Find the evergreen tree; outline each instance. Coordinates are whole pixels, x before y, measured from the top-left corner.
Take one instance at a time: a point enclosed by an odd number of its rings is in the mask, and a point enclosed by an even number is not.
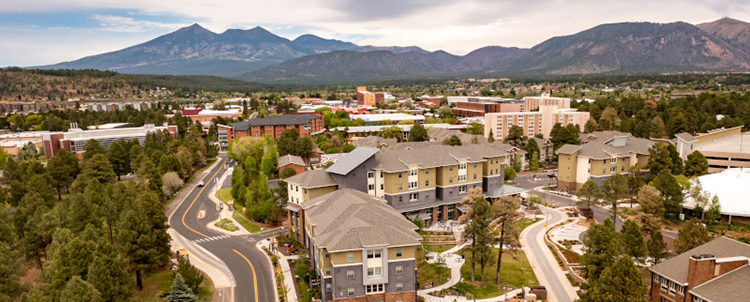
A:
[[[79,276],[74,276],[67,283],[65,287],[60,296],[60,302],[103,302],[101,295],[97,289],[90,283],[84,280]]]
[[[683,195],[683,188],[672,175],[668,170],[661,170],[652,183],[664,199],[664,202],[666,213],[678,214],[682,211]]]
[[[117,179],[119,180],[121,175],[126,174],[130,171],[130,158],[128,153],[129,151],[129,143],[122,139],[110,144],[106,156],[113,168],[114,173],[117,175]]]
[[[658,191],[653,186],[645,185],[639,190],[637,200],[640,206],[641,212],[638,219],[643,226],[643,231],[649,236],[661,232],[661,222],[665,212],[663,199]]]
[[[110,244],[104,243],[100,243],[95,252],[93,261],[89,267],[87,280],[100,292],[104,301],[111,302],[127,302],[133,294],[132,285],[132,280],[126,269],[126,265],[118,256],[117,252]]]
[[[664,242],[662,234],[660,230],[659,232],[654,232],[650,237],[647,244],[648,255],[653,258],[654,264],[658,264],[660,260],[668,256],[668,252],[666,251],[667,247],[665,242]]]
[[[628,187],[626,178],[620,174],[616,173],[605,180],[602,187],[604,195],[604,199],[607,206],[611,206],[613,211],[613,221],[617,221],[617,205],[620,199],[624,198],[627,194]]]
[[[495,204],[493,205],[496,218],[493,223],[494,223],[496,238],[499,248],[498,253],[496,277],[496,284],[500,284],[502,257],[504,252],[504,248],[506,245],[514,248],[520,247],[520,240],[519,242],[520,231],[516,219],[518,215],[516,211],[520,206],[515,198],[504,196],[495,201]]]
[[[667,170],[671,173],[672,168],[674,165],[668,149],[665,145],[661,144],[655,144],[649,149],[648,174],[648,181],[652,180],[663,170]]]
[[[590,282],[596,282],[604,270],[612,265],[619,254],[619,249],[617,245],[618,241],[618,234],[615,230],[615,226],[611,219],[607,218],[601,225],[592,225],[585,234],[582,241],[584,254],[579,259],[583,269],[584,277]]]
[[[521,172],[523,167],[522,166],[523,163],[522,162],[520,154],[518,155],[516,155],[514,161],[513,165],[513,169],[517,172]]]
[[[63,189],[68,190],[78,173],[78,162],[71,153],[61,149],[57,155],[49,159],[47,163],[47,170],[51,177],[52,184],[57,191],[58,199],[61,200],[61,193]],[[70,156],[72,156],[74,161],[71,165]]]
[[[423,125],[419,124],[414,124],[411,128],[409,139],[409,141],[416,142],[428,141],[429,137],[426,129]]]
[[[312,157],[313,151],[313,144],[312,140],[308,137],[302,137],[297,140],[295,144],[295,155],[302,157],[304,159],[309,159],[311,155]]]
[[[178,274],[183,277],[185,284],[187,284],[193,292],[197,292],[200,286],[204,279],[204,277],[202,273],[190,263],[189,259],[182,257],[178,257]]]
[[[515,147],[523,147],[527,138],[528,137],[524,136],[523,128],[520,127],[516,125],[512,125],[508,130],[508,134],[504,140],[505,143],[509,143]]]
[[[708,173],[708,169],[709,165],[704,155],[699,151],[695,151],[687,156],[687,160],[685,168],[685,176],[689,177],[696,176],[700,176]]]
[[[623,226],[621,235],[624,254],[629,255],[629,256],[640,260],[642,258],[646,256],[646,247],[644,239],[643,233],[637,223],[631,220],[627,220]]]
[[[591,209],[591,205],[598,203],[602,196],[601,190],[597,184],[592,180],[587,180],[581,188],[577,190],[576,194],[579,199],[576,204],[580,207],[585,205],[587,209]]]
[[[693,218],[683,225],[683,226],[678,233],[678,237],[674,242],[674,250],[679,254],[694,248],[710,240],[710,236],[706,227],[701,223],[697,219]]]
[[[504,177],[505,181],[512,181],[515,179],[516,175],[516,171],[513,167],[507,166],[506,165],[504,173]]]
[[[172,284],[170,292],[166,297],[168,302],[191,302],[196,301],[196,297],[193,292],[190,288],[184,281],[181,275],[177,274]]]
[[[84,146],[84,152],[83,157],[84,161],[85,161],[91,158],[95,155],[100,154],[104,155],[105,151],[103,147],[99,144],[99,142],[94,139],[91,139],[87,141],[87,142]]]
[[[104,154],[97,154],[84,161],[82,171],[74,183],[74,190],[80,192],[83,190],[90,180],[97,180],[103,184],[115,181],[116,176],[111,165]]]
[[[480,264],[482,283],[482,287],[484,287],[484,270],[487,265],[491,265],[494,259],[492,253],[492,244],[495,240],[491,228],[491,222],[494,216],[494,210],[487,200],[482,197],[476,199],[472,206],[472,216],[469,224],[465,229],[471,234],[472,240],[472,244],[470,250],[472,254],[472,283],[475,279],[475,266],[478,262]]]
[[[600,278],[593,282],[589,281],[589,287],[587,293],[581,296],[581,301],[613,301],[645,301],[646,294],[647,290],[641,279],[641,275],[631,259],[625,255],[616,260],[612,266],[605,269],[602,273]]]
[[[169,247],[169,236],[166,232],[166,218],[158,201],[154,201],[153,199],[142,195],[139,207],[125,211],[120,223],[118,240],[120,240],[121,249],[131,268],[136,274],[136,280],[139,290],[143,289],[141,277],[142,270],[143,271],[168,263]]]

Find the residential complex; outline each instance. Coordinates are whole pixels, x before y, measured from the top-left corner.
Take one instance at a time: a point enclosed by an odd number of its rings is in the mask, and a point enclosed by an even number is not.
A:
[[[655,265],[650,268],[651,274],[651,282],[649,294],[649,300],[653,302],[708,302],[731,301],[749,301],[745,289],[750,279],[750,245],[724,237],[720,237]]]
[[[571,98],[550,97],[548,93],[546,93],[541,96],[535,97],[524,97],[523,99],[524,107],[525,111],[534,111],[542,108],[540,106],[554,105],[562,109],[566,109],[570,108]]]
[[[676,148],[683,160],[686,160],[687,156],[695,151],[699,151],[707,158],[709,165],[709,172],[718,172],[730,168],[741,167],[750,168],[750,133],[742,132],[743,125],[732,128],[723,128],[714,130],[707,133],[700,133],[694,136],[687,133],[681,133],[676,135]]]
[[[598,141],[594,140],[582,145],[575,145],[567,144],[559,148],[556,152],[558,156],[558,190],[572,192],[580,188],[587,180],[592,180],[601,186],[605,180],[615,173],[627,174],[631,166],[635,166],[643,169],[647,167],[649,156],[649,149],[655,142],[647,139],[637,138],[627,135],[622,136],[615,136],[605,141]]]
[[[309,136],[324,129],[323,120],[319,115],[313,114],[291,114],[289,115],[280,115],[270,116],[263,118],[253,118],[248,120],[227,125],[218,125],[218,138],[219,144],[222,149],[226,149],[230,141],[243,137],[250,136],[257,137],[269,135],[275,138],[279,138],[285,129],[296,129],[300,136]]]
[[[121,139],[126,140],[138,140],[142,145],[145,140],[147,134],[156,131],[167,131],[172,137],[177,138],[178,134],[177,126],[155,126],[152,124],[148,124],[141,127],[120,128],[89,130],[84,130],[77,128],[72,128],[67,132],[54,132],[46,133],[42,135],[45,156],[52,157],[56,155],[60,149],[71,152],[81,157],[84,151],[84,147],[87,142],[92,139],[96,140],[107,151],[110,144]]]
[[[286,168],[290,168],[294,170],[298,174],[303,173],[306,169],[306,164],[302,158],[298,156],[287,154],[289,155],[282,156],[278,158],[277,166],[278,170],[278,174],[281,175],[282,171]]]
[[[416,231],[418,227],[390,207],[381,199],[353,189],[342,189],[307,201],[302,204],[305,220],[306,247],[316,274],[321,280],[321,301],[416,301],[416,256],[421,237]]]
[[[531,112],[515,112],[489,113],[485,114],[485,128],[484,133],[486,137],[493,135],[495,140],[502,140],[508,135],[509,131],[512,126],[520,126],[523,130],[523,134],[530,137],[539,134],[548,137],[554,125],[560,123],[563,127],[571,124],[579,126],[582,131],[585,124],[590,118],[590,112],[578,112],[574,109],[564,109],[557,106],[559,105],[540,105],[539,111]]]

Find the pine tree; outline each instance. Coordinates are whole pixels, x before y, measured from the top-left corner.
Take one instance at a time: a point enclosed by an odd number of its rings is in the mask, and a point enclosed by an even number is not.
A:
[[[642,258],[646,256],[646,246],[644,240],[643,233],[640,228],[635,222],[631,220],[627,220],[622,228],[622,232],[621,236],[622,240],[622,246],[625,254],[629,256],[640,260]]]
[[[600,278],[593,282],[589,281],[589,287],[588,292],[581,297],[581,301],[643,301],[646,294],[646,288],[641,279],[641,275],[631,259],[625,255],[616,260],[612,266],[605,269],[602,273]]]
[[[678,253],[683,253],[704,243],[710,241],[710,236],[706,227],[701,223],[697,219],[693,218],[683,225],[683,226],[678,233],[678,237],[674,242],[674,250]]]
[[[191,302],[196,301],[196,297],[193,292],[190,288],[184,281],[181,275],[177,274],[172,284],[170,293],[166,296],[168,302]]]
[[[493,260],[491,246],[494,239],[491,231],[490,224],[494,214],[491,205],[482,197],[475,200],[472,206],[472,215],[470,223],[466,228],[472,239],[472,244],[470,250],[472,254],[472,282],[475,282],[475,267],[477,262],[480,264],[482,280],[482,286],[484,286],[484,268]]]
[[[501,269],[502,263],[502,257],[504,252],[504,248],[506,245],[514,248],[520,247],[519,238],[520,234],[516,218],[518,215],[516,211],[520,206],[516,199],[511,197],[502,197],[495,201],[494,208],[496,219],[494,222],[496,239],[499,246],[497,263],[496,280],[496,284],[500,284]]]
[[[100,154],[104,155],[105,151],[103,147],[99,144],[99,142],[94,139],[89,139],[84,146],[84,152],[83,157],[84,161],[85,161],[91,158],[95,155]]]
[[[628,187],[626,178],[619,173],[611,176],[605,180],[602,187],[605,198],[604,199],[607,206],[612,206],[613,214],[613,221],[617,222],[617,205],[620,199],[624,198],[627,194]]]
[[[662,259],[668,256],[668,252],[666,251],[667,247],[665,242],[664,242],[662,233],[660,231],[652,234],[649,239],[647,245],[648,253],[651,258],[653,258],[654,264],[657,264]]]
[[[127,148],[129,145],[126,141],[121,139],[111,144],[110,145],[106,155],[113,168],[113,170],[119,180],[121,175],[126,174],[130,171],[130,158],[128,152],[131,151]]]
[[[592,180],[587,180],[580,189],[577,190],[576,194],[580,200],[576,202],[579,207],[585,205],[587,209],[590,209],[592,205],[597,203],[602,196],[601,190],[597,184]]]
[[[190,287],[193,292],[197,293],[200,286],[204,279],[203,274],[195,267],[190,263],[189,259],[183,257],[179,257],[178,262],[178,274],[183,277],[185,283]]]
[[[583,242],[584,246],[583,248],[584,254],[579,258],[580,263],[583,267],[584,276],[589,282],[596,281],[602,273],[604,269],[611,266],[619,253],[618,242],[618,234],[615,230],[615,226],[611,219],[607,218],[601,225],[592,225],[584,235]]]
[[[668,170],[661,170],[652,183],[664,199],[664,202],[666,213],[677,214],[681,213],[684,195],[682,187]]]
[[[132,285],[132,280],[126,269],[126,265],[119,257],[114,247],[107,243],[100,243],[98,246],[94,255],[94,259],[89,268],[87,280],[100,292],[104,301],[113,302],[127,302],[133,294]]]
[[[60,302],[103,302],[101,295],[94,286],[90,283],[85,281],[79,276],[74,276],[66,284],[64,289],[61,293],[60,298]]]

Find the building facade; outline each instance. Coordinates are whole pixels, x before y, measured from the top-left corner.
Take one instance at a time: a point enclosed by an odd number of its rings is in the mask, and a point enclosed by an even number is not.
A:
[[[457,101],[452,111],[455,116],[464,117],[471,117],[484,116],[488,113],[511,112],[524,112],[524,101],[513,99],[483,97],[469,97],[465,100]]]
[[[322,301],[367,301],[412,302],[416,301],[417,279],[416,257],[421,237],[416,231],[417,227],[389,206],[381,199],[357,190],[349,189],[341,189],[304,202],[301,206],[304,219],[304,243],[316,275],[320,279],[321,295]]]
[[[515,112],[489,113],[485,114],[485,138],[492,134],[496,140],[502,140],[507,136],[509,131],[512,126],[518,126],[522,128],[525,136],[534,136],[541,134],[546,137],[549,137],[551,131],[555,124],[559,123],[563,126],[571,125],[578,125],[582,132],[585,124],[590,119],[590,112],[578,112],[573,109],[561,109],[556,105],[542,105],[537,112]]]
[[[119,128],[111,129],[85,130],[77,128],[72,128],[68,132],[48,133],[42,136],[44,148],[45,156],[50,157],[56,156],[60,149],[64,149],[81,157],[84,151],[84,147],[87,142],[92,139],[96,140],[106,150],[108,150],[109,145],[115,141],[124,140],[138,140],[142,145],[148,133],[159,131],[167,131],[172,138],[177,138],[178,134],[178,129],[176,125],[164,126],[155,126],[152,124],[147,124],[142,127]]]
[[[310,136],[314,133],[322,131],[324,126],[322,117],[316,114],[291,114],[286,115],[269,116],[264,118],[255,118],[240,122],[227,125],[217,125],[219,144],[222,149],[226,149],[231,141],[239,138],[248,136],[259,137],[268,135],[278,139],[285,129],[296,129],[300,136]]]
[[[708,302],[731,301],[748,301],[747,293],[743,290],[750,282],[750,245],[724,237],[720,237],[709,242],[657,264],[651,267],[651,282],[649,290],[649,300],[653,302]]]
[[[750,168],[750,133],[741,131],[744,126],[738,126],[733,128],[725,128],[713,130],[706,133],[700,133],[695,136],[687,133],[681,133],[676,135],[676,147],[682,159],[686,160],[687,156],[696,151],[701,152],[706,158],[709,164],[709,172],[719,172],[726,169],[733,168]]]

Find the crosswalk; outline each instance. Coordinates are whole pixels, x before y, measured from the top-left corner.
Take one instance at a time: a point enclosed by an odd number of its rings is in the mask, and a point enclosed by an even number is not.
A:
[[[195,240],[192,242],[198,243],[202,243],[211,241],[224,239],[232,237],[228,235],[219,235],[217,236],[209,237]]]

